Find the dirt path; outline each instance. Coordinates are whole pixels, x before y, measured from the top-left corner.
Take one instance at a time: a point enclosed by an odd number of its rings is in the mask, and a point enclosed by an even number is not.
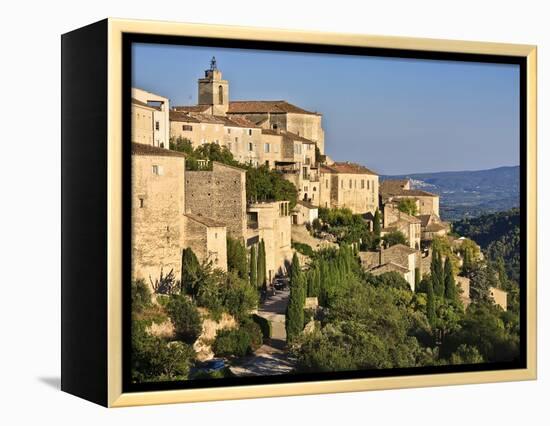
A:
[[[286,347],[285,313],[288,302],[289,290],[282,290],[271,296],[263,303],[258,312],[258,315],[263,317],[270,321],[272,326],[272,337],[261,346],[252,356],[240,359],[231,366],[231,371],[238,376],[257,376],[285,374],[291,373],[294,369],[294,360],[288,355]]]

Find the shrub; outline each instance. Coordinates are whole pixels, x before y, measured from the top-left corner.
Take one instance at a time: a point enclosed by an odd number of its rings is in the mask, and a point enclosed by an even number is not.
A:
[[[151,292],[149,288],[143,280],[132,281],[131,286],[132,312],[139,312],[151,305]]]
[[[175,329],[178,339],[190,344],[194,343],[202,331],[202,321],[199,313],[194,303],[189,300],[185,295],[173,295],[169,301],[166,307]]]
[[[304,243],[296,242],[292,241],[291,246],[300,253],[304,255],[309,257],[313,257],[314,255],[314,251],[310,245]]]
[[[235,273],[228,273],[221,288],[221,298],[224,309],[232,315],[238,320],[247,317],[251,311],[258,305],[258,294],[256,290],[247,280],[239,278]]]
[[[254,313],[251,317],[254,322],[259,326],[262,333],[264,339],[270,339],[272,335],[272,326],[270,321],[265,318],[260,316]]]
[[[246,331],[250,337],[250,347],[253,352],[260,347],[263,343],[263,336],[262,331],[259,325],[250,318],[247,318],[240,326],[240,330]]]
[[[181,342],[175,342],[167,343],[160,338],[148,334],[146,330],[146,323],[143,321],[133,321],[132,326],[131,376],[133,382],[143,382],[173,380],[184,380],[188,378],[190,368],[195,358],[195,352],[191,346]]]
[[[251,336],[245,329],[225,329],[218,332],[213,345],[213,349],[216,356],[222,356],[227,357],[232,356],[241,357],[246,355],[252,351],[251,346]]]

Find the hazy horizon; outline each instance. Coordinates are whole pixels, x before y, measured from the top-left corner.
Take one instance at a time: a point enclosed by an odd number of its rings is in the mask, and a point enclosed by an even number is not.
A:
[[[322,113],[326,153],[336,161],[350,161],[360,163],[383,175],[392,175],[483,170],[519,165],[519,66],[512,65],[322,54],[146,44],[134,44],[132,85],[170,98],[171,105],[192,105],[197,103],[197,80],[203,76],[212,56],[216,57],[218,65],[229,85],[230,100],[285,100],[305,109]]]

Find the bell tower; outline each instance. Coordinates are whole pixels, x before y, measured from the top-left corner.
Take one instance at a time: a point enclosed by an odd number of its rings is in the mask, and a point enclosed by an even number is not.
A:
[[[209,69],[205,70],[205,77],[198,80],[198,104],[211,106],[213,115],[224,115],[227,113],[229,105],[229,85],[227,80],[223,80],[221,71],[218,70],[215,57],[212,57]]]

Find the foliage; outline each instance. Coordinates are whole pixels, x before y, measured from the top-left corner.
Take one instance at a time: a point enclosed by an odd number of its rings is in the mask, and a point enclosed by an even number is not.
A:
[[[370,275],[368,278],[368,282],[376,286],[380,286],[402,290],[410,291],[410,287],[409,283],[405,280],[403,276],[397,272],[391,271],[393,272],[387,272],[377,276]]]
[[[192,364],[195,358],[195,352],[192,347],[182,342],[173,342],[167,343],[163,340],[147,333],[145,324],[141,321],[132,321],[131,358],[131,371],[132,381],[137,382],[145,382],[175,380],[183,380],[187,379]]]
[[[260,316],[254,313],[251,317],[254,322],[259,326],[262,333],[264,339],[270,339],[272,335],[272,326],[270,321],[265,318]]]
[[[188,299],[185,295],[172,295],[166,307],[167,310],[173,324],[177,338],[189,344],[193,344],[200,334],[202,330],[202,321],[199,313],[194,303]]]
[[[200,265],[198,260],[196,256],[191,248],[185,248],[182,252],[181,282],[181,292],[194,296],[196,292],[196,288],[200,279]]]
[[[169,143],[170,150],[181,152],[188,155],[192,155],[194,152],[191,140],[187,138],[183,138],[182,136],[178,136],[177,138],[171,137]]]
[[[257,258],[256,247],[257,246],[253,245],[250,250],[250,262],[249,266],[250,274],[250,284],[254,287],[258,286],[257,285],[258,278],[257,271]]]
[[[386,234],[382,237],[382,239],[387,247],[388,247],[399,244],[403,244],[408,246],[408,241],[405,235],[400,231],[393,231]]]
[[[409,198],[405,198],[400,200],[397,206],[398,210],[407,214],[414,216],[417,214],[417,208],[416,201],[413,199]]]
[[[454,275],[451,263],[450,258],[446,258],[444,266],[444,292],[445,298],[450,301],[454,301],[458,300],[458,291],[454,277]]]
[[[247,321],[237,329],[225,329],[218,331],[213,346],[214,353],[218,356],[223,356],[227,357],[232,356],[241,357],[251,353],[262,343],[262,336],[261,331],[258,325],[252,321]]]
[[[271,170],[266,166],[258,167],[247,167],[246,180],[246,188],[247,200],[254,202],[273,201],[289,201],[289,205],[291,209],[296,205],[298,192],[294,184],[284,178],[281,172],[275,170]]]
[[[441,257],[441,253],[437,247],[433,247],[431,263],[430,267],[431,279],[432,283],[434,292],[436,296],[441,297],[444,295],[445,287],[445,281],[443,266]]]
[[[427,305],[426,306],[426,314],[428,321],[432,328],[435,327],[436,323],[435,299],[435,294],[434,292],[432,280],[426,280]]]
[[[261,239],[258,246],[258,252],[257,275],[257,281],[256,286],[258,289],[265,288],[267,283],[267,272],[266,261],[265,240]]]
[[[374,215],[373,224],[373,231],[375,238],[379,241],[381,237],[381,215],[379,209],[377,208]]]
[[[151,307],[151,292],[149,288],[142,279],[136,281],[132,281],[131,288],[132,312],[140,312],[147,308]]]
[[[313,257],[314,255],[314,251],[310,245],[303,243],[292,241],[291,246],[293,248],[300,253],[304,255],[309,257]]]
[[[290,270],[290,294],[286,314],[286,319],[285,324],[287,336],[287,341],[291,342],[300,334],[303,329],[304,319],[305,285],[301,268],[297,254],[294,253]]]
[[[160,277],[153,282],[153,281],[150,275],[149,278],[151,285],[153,289],[156,294],[171,294],[176,291],[177,285],[173,269],[166,275],[163,274],[163,269],[161,266]]]
[[[362,216],[353,214],[349,208],[321,208],[319,210],[319,219],[324,225],[321,229],[321,231],[327,232],[333,235],[340,244],[345,244],[360,243],[364,249],[369,249],[374,248],[376,241],[374,235],[370,230],[368,224]]]
[[[470,346],[465,344],[461,344],[451,355],[450,360],[450,364],[454,365],[461,364],[472,364],[483,363],[484,359],[475,346]]]
[[[229,236],[227,238],[227,262],[228,270],[236,272],[239,277],[244,279],[248,279],[248,265],[247,252],[245,247],[242,241],[233,238]]]
[[[255,288],[251,286],[247,280],[239,277],[234,273],[227,273],[229,274],[224,274],[220,292],[221,304],[224,309],[238,320],[240,320],[248,316],[250,312],[258,306],[258,294]]]

